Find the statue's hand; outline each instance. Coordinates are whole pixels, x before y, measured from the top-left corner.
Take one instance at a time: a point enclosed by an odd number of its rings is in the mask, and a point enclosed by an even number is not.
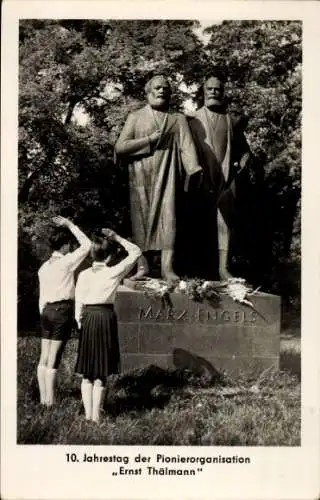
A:
[[[249,162],[250,158],[250,153],[248,152],[246,152],[242,157],[240,160],[239,165],[241,170],[245,168]]]
[[[149,136],[149,141],[151,145],[152,145],[156,144],[159,140],[161,136],[161,132],[162,131],[158,130],[154,132]]]

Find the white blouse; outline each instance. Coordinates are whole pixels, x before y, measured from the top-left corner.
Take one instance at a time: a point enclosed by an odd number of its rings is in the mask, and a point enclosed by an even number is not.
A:
[[[89,253],[91,245],[91,242],[87,237],[80,247],[73,252],[64,255],[59,252],[54,251],[51,256],[41,267],[38,272],[39,282],[39,310],[41,315],[44,308],[45,304],[68,299],[74,299],[75,292],[74,277],[74,272],[76,269]]]
[[[137,260],[141,255],[141,250],[135,245],[125,240],[121,239],[121,243],[128,252],[128,256],[119,263],[111,267],[107,266],[105,262],[93,262],[92,267],[81,272],[78,279],[75,292],[75,318],[79,327],[81,326],[81,319],[82,309],[84,305],[103,304],[113,304],[115,300],[116,291],[122,280],[132,268]]]

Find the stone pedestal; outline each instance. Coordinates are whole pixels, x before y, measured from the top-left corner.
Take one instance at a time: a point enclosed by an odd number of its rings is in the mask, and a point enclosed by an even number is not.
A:
[[[259,293],[251,297],[255,309],[234,302],[230,297],[225,296],[216,304],[212,305],[207,302],[196,302],[182,294],[170,294],[171,304],[166,304],[159,298],[145,296],[143,292],[120,287],[117,295],[116,308],[118,318],[122,371],[152,364],[166,368],[188,368],[199,374],[213,374],[225,372],[233,376],[241,374],[256,374],[272,367],[279,368],[280,334],[280,297],[269,294]]]

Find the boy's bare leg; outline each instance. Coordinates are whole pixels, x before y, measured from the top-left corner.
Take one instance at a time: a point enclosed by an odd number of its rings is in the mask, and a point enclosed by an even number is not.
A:
[[[50,339],[42,338],[41,341],[41,352],[40,356],[39,365],[44,366],[46,366],[48,361],[49,352],[51,340]]]
[[[55,384],[57,372],[57,368],[55,368],[57,355],[62,344],[62,341],[58,340],[51,340],[50,345],[47,365],[46,382],[46,402],[47,406],[51,406],[55,400]]]
[[[49,350],[48,356],[47,367],[51,369],[56,368],[57,368],[56,363],[58,355],[59,352],[62,346],[63,342],[62,340],[51,340]]]
[[[39,363],[37,369],[37,377],[40,395],[40,404],[46,404],[46,376],[48,356],[49,354],[50,340],[42,338],[41,341],[41,353]]]

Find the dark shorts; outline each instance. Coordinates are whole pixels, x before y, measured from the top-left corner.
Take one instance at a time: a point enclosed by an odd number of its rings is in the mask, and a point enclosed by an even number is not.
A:
[[[64,341],[70,338],[71,333],[74,322],[74,303],[71,299],[57,302],[46,304],[41,315],[41,338]]]

